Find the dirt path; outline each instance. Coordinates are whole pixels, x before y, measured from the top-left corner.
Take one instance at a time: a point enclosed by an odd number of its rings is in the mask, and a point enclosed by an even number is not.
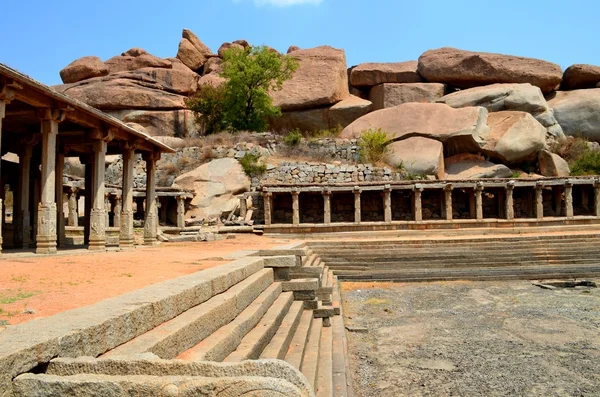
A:
[[[265,249],[291,242],[287,239],[276,239],[246,234],[236,235],[234,239],[197,243],[164,244],[158,247],[148,248],[140,248],[131,252],[88,253],[77,255],[44,256],[28,257],[0,257],[0,330],[3,323],[13,325],[39,317],[46,317],[62,311],[92,304],[107,298],[119,295],[151,284],[191,273],[228,262],[222,258],[239,250]]]
[[[346,325],[368,333],[348,332],[350,359],[354,385],[357,396],[600,396],[600,291],[596,289],[543,290],[526,281],[507,282],[472,282],[401,284],[343,283],[343,301]]]

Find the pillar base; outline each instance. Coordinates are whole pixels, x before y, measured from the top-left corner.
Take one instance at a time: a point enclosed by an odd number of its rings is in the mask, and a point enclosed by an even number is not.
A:
[[[57,254],[57,245],[56,238],[49,237],[37,236],[36,254]]]
[[[147,246],[159,246],[161,242],[156,239],[150,239],[144,238],[144,245]]]
[[[135,246],[134,241],[133,239],[129,240],[120,240],[119,243],[119,251],[131,251],[135,250]]]
[[[105,239],[99,240],[93,240],[91,238],[88,246],[88,250],[93,251],[105,251],[106,249]]]
[[[90,215],[90,233],[88,249],[97,251],[106,249],[106,243],[105,220],[105,213],[106,213],[104,209],[92,208]]]
[[[56,219],[57,209],[55,203],[40,203],[38,206],[38,227],[36,241],[36,253],[41,254],[52,254],[57,252],[57,224]]]

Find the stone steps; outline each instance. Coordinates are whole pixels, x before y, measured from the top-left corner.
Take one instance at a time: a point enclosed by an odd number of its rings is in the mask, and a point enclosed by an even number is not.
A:
[[[317,379],[315,393],[317,397],[328,397],[333,395],[333,336],[332,327],[323,327],[321,331],[321,339],[319,349],[318,367],[317,374]]]
[[[312,325],[315,323],[313,315],[311,311],[307,310],[302,313],[300,321],[296,329],[291,342],[284,357],[285,360],[297,369],[301,369],[305,350],[311,329]]]
[[[267,346],[262,352],[260,356],[261,359],[284,359],[289,349],[290,345],[302,318],[305,313],[303,301],[295,301],[291,306],[286,316],[283,320],[276,333]],[[310,317],[310,311],[306,312]]]
[[[312,319],[313,324],[312,324],[306,344],[300,370],[304,376],[308,379],[309,383],[313,389],[316,389],[317,381],[321,337],[323,326],[323,319]]]
[[[345,266],[365,266],[369,267],[386,266],[393,264],[401,264],[406,267],[413,266],[454,265],[463,265],[468,262],[472,264],[479,263],[485,263],[502,265],[512,263],[550,263],[554,262],[559,263],[581,263],[598,262],[600,258],[597,257],[597,253],[587,253],[577,254],[573,253],[553,254],[546,255],[542,254],[535,254],[516,256],[505,256],[487,257],[483,252],[479,255],[454,257],[438,257],[426,258],[394,256],[389,258],[379,258],[375,260],[370,260],[366,257],[338,262],[329,262],[328,266],[334,269]]]

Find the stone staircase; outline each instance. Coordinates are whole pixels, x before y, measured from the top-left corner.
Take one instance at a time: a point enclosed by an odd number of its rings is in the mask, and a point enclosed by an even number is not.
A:
[[[347,241],[312,241],[308,243],[313,252],[340,280],[413,281],[525,279],[592,277],[600,275],[600,230],[579,231],[581,232],[535,234],[483,236],[456,236],[416,239],[409,238]]]
[[[96,385],[117,384],[125,389],[135,391],[170,386],[165,376],[199,376],[192,384],[199,390],[212,387],[231,387],[224,379],[216,379],[197,369],[197,365],[211,365],[209,373],[238,371],[239,376],[263,376],[264,370],[248,370],[247,362],[274,366],[275,373],[284,373],[284,387],[299,388],[300,392],[288,392],[283,395],[349,396],[353,396],[348,369],[344,323],[341,316],[340,295],[337,279],[309,248],[301,247],[281,250],[259,251],[230,264],[230,269],[211,275],[209,293],[204,289],[191,289],[180,296],[169,296],[158,288],[152,292],[171,302],[152,305],[134,320],[121,321],[134,326],[136,321],[153,323],[119,343],[115,341],[112,345],[82,354],[71,352],[49,361],[45,370],[36,374],[25,373],[13,380],[14,395],[27,395],[37,388],[58,394],[84,395],[87,391],[77,394],[81,379],[88,379]],[[82,337],[89,342],[115,332],[104,325],[93,328],[102,335]],[[143,387],[127,381],[127,375],[141,375],[151,377]],[[273,391],[262,384],[242,392],[261,390],[260,395],[282,395],[269,393]],[[163,378],[155,379],[158,368],[164,368]],[[182,301],[198,303],[185,307],[180,306]],[[302,393],[302,382],[306,383],[309,393]],[[173,383],[180,391],[184,386],[180,381]],[[148,292],[133,300],[143,301]],[[290,368],[297,370],[297,375],[290,374]],[[166,317],[164,322],[151,317]],[[98,393],[109,393],[105,389],[98,389]],[[215,394],[225,396],[237,394]]]

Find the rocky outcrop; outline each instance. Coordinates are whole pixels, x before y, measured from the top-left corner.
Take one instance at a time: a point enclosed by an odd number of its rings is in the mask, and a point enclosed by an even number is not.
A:
[[[445,95],[445,85],[437,83],[385,83],[372,87],[369,93],[369,99],[373,104],[374,110],[378,110],[412,102],[427,103],[435,102]]]
[[[332,105],[349,97],[345,52],[341,50],[326,46],[295,51],[289,55],[299,61],[299,67],[290,80],[284,82],[282,90],[271,93],[274,106],[279,106],[283,110],[300,110]]]
[[[570,174],[570,169],[568,163],[558,155],[551,152],[547,150],[541,150],[538,156],[538,164],[541,175],[548,177],[568,177]]]
[[[369,113],[372,109],[372,104],[370,101],[354,96],[349,96],[349,97],[339,102],[330,108],[328,116],[329,122],[329,128],[335,128],[339,126],[343,128],[350,124],[361,117]]]
[[[199,129],[195,122],[195,117],[192,111],[185,109],[179,110],[154,111],[144,110],[131,110],[111,111],[109,113],[127,123],[135,123],[144,127],[147,133],[153,136],[172,136],[181,138],[199,136]]]
[[[116,56],[105,61],[105,65],[108,67],[110,74],[114,73],[137,70],[143,68],[172,68],[172,63],[171,61],[154,56],[147,53],[142,53],[142,54],[135,56],[126,55]],[[133,53],[139,53],[138,51]]]
[[[411,174],[420,175],[433,175],[440,179],[445,178],[445,172],[443,143],[430,139],[418,137],[413,137],[402,141],[394,142],[387,146],[384,161],[393,168],[401,168]]]
[[[350,74],[350,82],[352,86],[359,87],[369,87],[379,85],[385,83],[414,83],[423,81],[417,70],[417,61],[406,61],[408,62],[388,63],[363,63],[353,68]]]
[[[222,44],[220,48],[218,50],[218,56],[223,59],[225,54],[229,49],[234,48],[240,50],[244,50],[245,47],[243,45],[236,43],[229,43],[227,42]]]
[[[445,161],[446,179],[451,180],[481,179],[484,178],[507,178],[512,175],[512,171],[506,166],[502,164],[495,164],[486,160],[480,156],[472,154],[461,154],[446,159]]]
[[[86,79],[108,75],[109,71],[107,66],[97,56],[85,56],[74,61],[60,71],[60,75],[63,82],[66,84],[78,82]]]
[[[563,78],[561,88],[565,90],[583,89],[590,88],[596,88],[600,81],[600,66],[581,64],[575,64],[566,69]]]
[[[558,65],[542,60],[500,54],[466,51],[453,48],[442,48],[425,52],[418,60],[418,73],[429,82],[446,83],[459,88],[466,88],[497,83],[529,83],[540,88],[545,94],[555,90],[562,80],[562,70]]]
[[[483,106],[491,112],[495,112],[507,110],[511,110],[527,112],[531,114],[547,129],[549,134],[556,137],[560,137],[564,136],[562,129],[555,119],[552,109],[549,106],[540,89],[527,83],[528,84],[495,84],[458,91],[445,96],[439,99],[438,102],[443,103],[455,108],[471,106]]]
[[[187,29],[183,29],[182,38],[179,44],[178,52],[176,57],[186,66],[195,71],[200,69],[205,63],[212,53],[211,51],[194,33]]]
[[[411,137],[418,136],[433,139],[445,143],[454,150],[459,152],[477,150],[481,142],[480,137],[487,134],[488,128],[486,124],[488,112],[484,107],[472,107],[456,109],[444,104],[407,103],[394,107],[375,111],[364,116],[354,122],[344,129],[341,134],[342,138],[351,139],[360,137],[362,132],[372,129],[380,128],[389,134],[392,141],[405,139]]]
[[[245,173],[237,160],[230,158],[225,158],[212,161],[199,167],[192,171],[182,175],[175,179],[174,187],[194,191],[194,197],[187,213],[185,217],[194,217],[204,219],[214,218],[220,216],[222,212],[232,211],[239,202],[235,195],[248,191],[250,188],[251,181]]]
[[[204,65],[204,69],[203,74],[206,75],[212,73],[221,73],[223,70],[223,61],[221,58],[217,57],[212,57],[208,59]]]
[[[556,92],[548,101],[549,105],[554,111],[554,115],[566,135],[577,136],[582,136],[588,139],[596,141],[600,141],[600,88],[591,89]]]
[[[485,143],[482,147],[482,151],[486,153],[491,157],[505,163],[513,163],[524,162],[530,160],[535,160],[538,152],[544,148],[545,144],[546,131],[544,127],[532,117],[529,113],[512,111],[501,111],[503,112],[490,113],[488,117],[488,124],[490,128],[490,132],[485,137]]]

